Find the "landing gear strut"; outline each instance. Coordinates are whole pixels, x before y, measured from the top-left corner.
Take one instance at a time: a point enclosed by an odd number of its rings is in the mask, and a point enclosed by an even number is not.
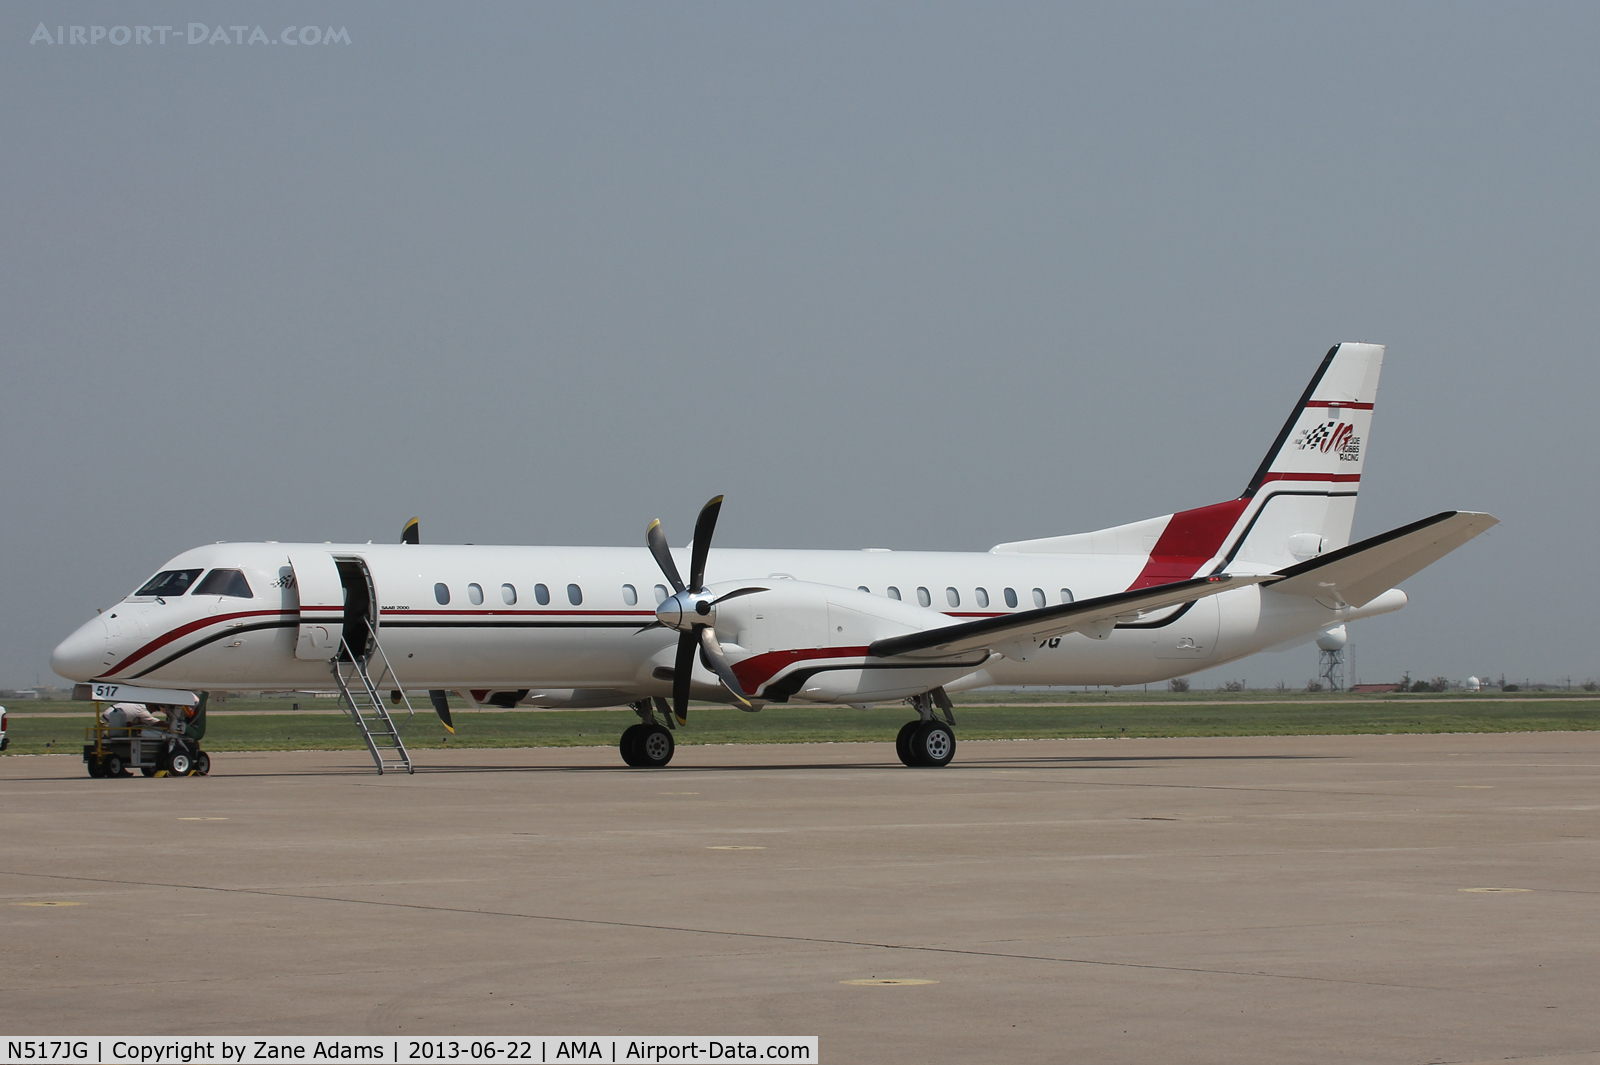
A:
[[[896,751],[902,763],[909,767],[943,767],[953,759],[956,743],[953,731],[954,719],[953,706],[941,686],[931,692],[913,697],[910,702],[920,715],[917,720],[907,722],[900,730],[896,739]],[[935,705],[943,714],[945,721],[938,720],[934,713]]]
[[[625,763],[632,767],[653,768],[663,767],[670,762],[675,751],[675,742],[670,727],[672,720],[670,712],[664,714],[668,726],[663,725],[657,720],[650,700],[641,700],[630,705],[641,720],[624,731],[619,744],[620,752]]]

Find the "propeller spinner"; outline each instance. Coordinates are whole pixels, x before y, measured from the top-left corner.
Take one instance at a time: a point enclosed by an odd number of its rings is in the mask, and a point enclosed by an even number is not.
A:
[[[690,580],[685,584],[673,558],[659,519],[653,520],[647,530],[647,546],[674,591],[657,608],[655,622],[640,631],[658,627],[674,629],[680,633],[675,659],[673,687],[673,712],[680,723],[687,723],[690,683],[695,653],[699,650],[738,704],[746,710],[754,707],[729,665],[716,634],[716,609],[718,604],[739,596],[768,590],[760,587],[741,588],[718,596],[711,595],[703,582],[712,537],[723,500],[720,494],[706,504],[697,518],[691,552]]]

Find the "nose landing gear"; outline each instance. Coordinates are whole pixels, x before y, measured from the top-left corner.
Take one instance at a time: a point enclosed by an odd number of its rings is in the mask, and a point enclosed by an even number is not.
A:
[[[650,700],[641,700],[630,705],[641,719],[640,723],[631,726],[624,731],[618,747],[625,763],[632,767],[649,768],[665,767],[671,760],[675,751],[675,742],[670,728],[657,721]],[[669,711],[664,715],[670,727],[672,719]]]
[[[896,752],[903,764],[909,767],[943,767],[953,759],[956,743],[953,731],[954,720],[953,707],[942,687],[912,698],[910,702],[920,717],[903,725],[896,738]],[[943,713],[945,720],[940,722],[934,715],[935,704]]]

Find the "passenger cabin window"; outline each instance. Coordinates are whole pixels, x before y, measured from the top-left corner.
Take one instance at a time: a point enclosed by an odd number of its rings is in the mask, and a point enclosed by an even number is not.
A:
[[[1018,604],[1018,598],[1015,589],[1006,586],[1003,593],[1004,602],[1008,608],[1016,608]]]
[[[436,600],[439,605],[448,605],[451,597],[448,586],[444,583],[436,583],[434,586],[434,592]]]
[[[1063,604],[1070,604],[1075,601],[1073,593],[1069,588],[1060,588],[1060,599]]]
[[[514,585],[507,583],[501,585],[501,595],[503,602],[507,605],[515,605],[517,601],[517,593]]]
[[[550,604],[550,594],[546,585],[542,583],[535,584],[535,597],[538,604],[542,606]]]
[[[468,588],[468,594],[471,604],[476,605],[482,605],[484,598],[483,589],[478,583],[469,583]]]
[[[569,584],[567,587],[567,596],[571,604],[575,606],[583,604],[583,594],[580,586],[576,584]]]
[[[1032,596],[1035,606],[1039,608],[1046,606],[1046,599],[1045,594],[1041,588],[1034,588],[1032,591]]]
[[[989,596],[986,589],[982,587],[975,588],[975,600],[978,607],[986,609],[989,605]]]
[[[957,589],[953,587],[947,587],[946,592],[946,598],[950,608],[959,607],[961,602],[959,593]]]
[[[897,586],[888,586],[886,590],[889,597],[897,601],[902,599],[900,591]]]
[[[867,586],[858,586],[858,591],[870,594],[870,588]]]
[[[920,606],[928,608],[931,604],[931,597],[929,591],[926,587],[918,587],[917,592],[917,598]]]
[[[150,596],[173,597],[182,595],[202,573],[203,569],[190,569],[186,570],[162,571],[152,578],[134,594],[138,596]]]
[[[212,595],[243,598],[253,598],[253,593],[242,571],[235,569],[215,569],[209,573],[194,588],[192,595]]]
[[[637,592],[635,586],[628,584],[623,584],[622,589],[623,600],[625,604],[631,606],[636,604],[638,600]]]
[[[663,602],[668,598],[668,592],[664,585],[656,584],[653,589],[655,600],[658,605]]]

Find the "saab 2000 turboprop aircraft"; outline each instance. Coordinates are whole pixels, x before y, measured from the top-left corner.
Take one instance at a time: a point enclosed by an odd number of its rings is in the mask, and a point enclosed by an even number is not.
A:
[[[956,748],[948,692],[993,686],[1120,685],[1157,681],[1314,639],[1336,646],[1348,622],[1401,608],[1408,599],[1393,586],[1497,523],[1487,514],[1448,511],[1351,545],[1350,536],[1384,347],[1346,342],[1330,350],[1242,494],[1225,502],[1093,532],[1000,544],[986,553],[709,549],[722,497],[706,504],[686,553],[670,550],[658,521],[647,530],[647,548],[421,545],[412,521],[400,545],[219,543],[179,554],[135,593],[69,635],[51,656],[54,671],[73,680],[199,690],[316,689],[334,675],[348,699],[364,690],[382,714],[380,691],[427,690],[448,727],[445,693],[455,689],[473,705],[568,707],[631,705],[642,720],[623,735],[622,756],[631,765],[664,766],[673,754],[672,728],[687,722],[691,697],[758,710],[774,704],[909,702],[918,715],[901,730],[897,750],[906,765],[944,766]]]

